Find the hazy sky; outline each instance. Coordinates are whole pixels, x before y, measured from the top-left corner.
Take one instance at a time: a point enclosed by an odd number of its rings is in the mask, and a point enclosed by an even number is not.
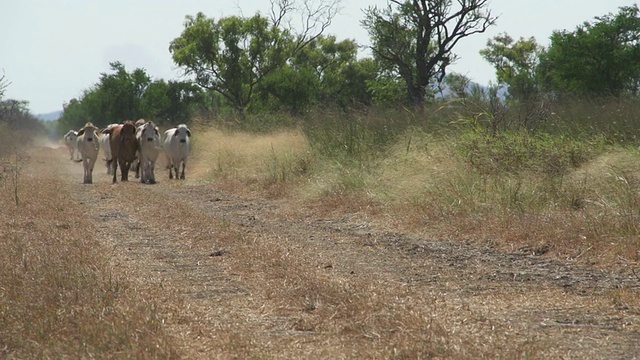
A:
[[[218,18],[233,15],[252,16],[257,10],[267,15],[270,2],[266,0],[75,0],[0,0],[0,71],[10,83],[4,97],[29,101],[31,111],[35,114],[61,110],[63,104],[97,82],[100,74],[109,71],[109,62],[121,61],[129,72],[137,68],[143,68],[155,79],[178,79],[180,72],[173,63],[168,48],[170,41],[179,36],[183,28],[184,17],[201,11],[210,17]],[[574,30],[576,26],[597,16],[617,12],[620,6],[634,5],[635,1],[607,0],[489,0],[492,14],[500,16],[497,22],[489,31],[461,40],[454,51],[461,58],[448,70],[464,74],[482,85],[495,80],[494,69],[477,53],[487,45],[486,40],[504,31],[514,38],[534,36],[540,44],[546,45],[553,30]],[[368,34],[360,25],[363,15],[362,9],[373,5],[386,6],[387,0],[342,0],[342,9],[327,32],[340,39],[351,38],[364,45],[369,43]]]

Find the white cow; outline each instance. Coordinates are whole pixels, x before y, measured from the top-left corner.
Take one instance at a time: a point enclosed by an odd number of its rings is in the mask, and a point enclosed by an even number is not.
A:
[[[100,145],[97,128],[90,122],[87,122],[83,128],[78,131],[77,148],[81,156],[81,160],[75,160],[78,162],[83,162],[84,174],[84,178],[83,183],[88,184],[92,184],[92,172],[99,153]]]
[[[185,124],[179,124],[176,128],[172,128],[166,131],[164,135],[163,149],[167,160],[167,167],[169,170],[169,178],[173,180],[173,175],[172,170],[175,169],[175,176],[178,180],[178,172],[181,164],[182,167],[179,179],[185,179],[185,168],[188,160],[190,149],[190,142],[191,132]]]
[[[136,137],[139,145],[138,149],[138,167],[136,170],[136,175],[141,172],[140,178],[142,183],[156,184],[154,171],[155,165],[162,146],[158,127],[152,122],[148,122],[137,128]]]
[[[109,166],[109,164],[113,165],[112,161],[111,163],[112,157],[110,143],[110,135],[109,133],[112,128],[120,124],[110,124],[105,128],[100,131],[102,135],[100,139],[100,146],[104,152],[104,156],[103,160],[107,162],[107,174],[111,175],[113,172],[113,166]]]
[[[69,130],[65,135],[64,138],[64,142],[70,154],[70,160],[76,160],[77,146],[77,136],[78,136],[77,132],[73,130]]]

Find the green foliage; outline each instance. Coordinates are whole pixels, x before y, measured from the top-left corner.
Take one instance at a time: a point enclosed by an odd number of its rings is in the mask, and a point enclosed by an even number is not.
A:
[[[464,133],[460,136],[456,145],[457,151],[465,160],[473,168],[484,173],[514,173],[529,171],[552,175],[562,175],[591,159],[604,150],[604,138],[595,138],[589,141],[570,138],[566,136],[540,133],[533,134],[527,131],[503,132],[496,134],[476,129]]]
[[[288,111],[294,114],[300,114],[319,103],[345,105],[356,103],[369,104],[371,97],[365,86],[366,80],[375,78],[378,70],[371,61],[357,61],[357,44],[352,40],[337,41],[335,36],[323,36],[319,34],[306,40],[304,36],[293,36],[289,30],[281,28],[278,22],[273,23],[258,14],[250,18],[232,17],[223,18],[217,21],[200,13],[194,17],[188,16],[181,36],[173,40],[170,47],[174,62],[183,68],[186,75],[193,76],[199,85],[222,95],[233,108],[243,116],[245,109],[255,112],[264,111]]]
[[[383,76],[378,77],[378,78],[367,81],[367,89],[372,95],[372,101],[375,105],[380,106],[395,107],[408,104],[406,89],[406,84],[403,83],[401,79]]]
[[[456,98],[460,98],[465,99],[468,95],[468,89],[470,85],[471,81],[467,76],[457,73],[450,73],[445,76],[443,80],[444,84],[448,87],[451,92],[451,97]]]
[[[454,7],[451,0],[430,0],[419,2],[415,1],[393,2],[396,6],[395,10],[391,5],[381,11],[375,6],[367,9],[362,24],[369,32],[372,44],[371,49],[383,72],[394,78],[401,78],[405,85],[410,104],[421,106],[429,94],[427,89],[442,81],[447,67],[457,59],[452,51],[459,40],[474,34],[483,32],[496,21],[487,9],[488,0],[476,0],[460,2]]]
[[[637,94],[640,86],[640,21],[640,9],[636,5],[621,7],[616,15],[611,14],[601,17],[596,17],[593,23],[586,22],[573,32],[555,31],[551,37],[551,45],[541,59],[540,70],[546,85],[550,90],[561,93],[601,95],[612,95],[617,96],[624,93]]]
[[[360,106],[372,104],[372,96],[367,86],[367,81],[375,79],[378,70],[376,64],[370,59],[357,60],[357,44],[351,40],[345,40],[339,43],[334,36],[326,37],[320,36],[303,47],[292,59],[290,63],[266,76],[261,83],[256,86],[256,97],[251,106],[252,112],[258,109],[270,111],[288,111],[294,114],[301,114],[319,104],[326,106],[337,106],[345,109],[351,106]]]
[[[337,105],[343,107],[353,104],[371,104],[370,94],[366,88],[366,81],[376,77],[378,69],[374,62],[369,59],[357,60],[357,50],[358,46],[354,40],[345,40],[338,42],[335,36],[320,36],[310,42],[292,57],[291,62],[294,69],[303,70],[307,69],[313,71],[317,79],[318,85],[317,102],[327,105]]]
[[[163,80],[159,80],[149,84],[141,100],[142,111],[145,116],[156,120],[157,125],[172,125],[189,122],[197,110],[206,107],[207,101],[204,94],[200,88],[193,84],[188,82],[169,81],[168,83]]]
[[[102,73],[98,83],[91,88],[84,91],[80,99],[72,99],[64,107],[64,112],[58,123],[58,133],[63,134],[70,129],[77,129],[81,127],[87,122],[91,122],[101,127],[128,119],[135,120],[141,118],[152,119],[161,125],[188,122],[195,112],[204,102],[204,95],[201,89],[188,82],[169,81],[168,83],[163,80],[152,81],[150,76],[142,69],[136,69],[130,74],[120,62],[110,63],[112,73]]]
[[[267,18],[257,15],[250,18],[243,18],[234,16],[220,19],[216,22],[213,18],[207,18],[202,12],[194,16],[187,16],[182,34],[171,42],[169,49],[176,64],[183,68],[186,75],[194,76],[197,84],[203,87],[217,92],[224,96],[234,108],[241,112],[248,106],[256,86],[265,76],[282,67],[290,56],[294,45],[293,38],[289,33],[271,24]]]
[[[327,111],[311,114],[303,120],[303,130],[310,142],[312,149],[322,156],[344,164],[357,164],[374,158],[388,147],[393,144],[393,140],[407,128],[408,124],[404,116],[400,116],[395,112],[390,113],[374,112],[370,109],[362,111],[332,112]]]
[[[284,66],[265,77],[261,83],[256,89],[257,95],[251,110],[284,111],[294,114],[301,114],[313,104],[316,102],[320,88],[320,81],[312,68],[306,67],[295,69],[290,66]]]
[[[374,103],[372,90],[368,85],[374,81],[378,75],[379,70],[375,61],[369,58],[363,58],[354,62],[350,62],[340,69],[341,81],[339,90],[335,96],[335,101],[338,106],[345,107],[348,105],[353,105],[368,106]]]
[[[526,101],[532,98],[537,92],[539,88],[536,76],[536,71],[539,61],[539,56],[543,49],[537,43],[533,37],[527,39],[521,38],[515,42],[508,34],[501,34],[487,41],[487,47],[479,52],[484,58],[496,68],[496,76],[499,84],[503,84],[508,85],[509,95],[516,99]]]

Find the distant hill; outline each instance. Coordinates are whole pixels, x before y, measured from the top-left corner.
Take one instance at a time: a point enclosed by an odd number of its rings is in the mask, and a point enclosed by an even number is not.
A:
[[[53,121],[58,120],[61,116],[63,112],[64,111],[53,111],[55,112],[51,112],[42,114],[36,114],[35,117],[40,120],[45,121]]]

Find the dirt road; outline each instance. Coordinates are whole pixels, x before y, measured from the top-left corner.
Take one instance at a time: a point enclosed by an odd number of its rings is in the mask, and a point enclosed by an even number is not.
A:
[[[289,201],[242,197],[187,174],[187,181],[170,181],[165,171],[157,171],[157,185],[144,185],[135,181],[113,184],[101,163],[96,170],[93,185],[82,185],[82,165],[68,161],[63,150],[43,151],[38,155],[49,160],[36,164],[53,172],[76,188],[74,199],[85,204],[87,217],[97,224],[99,240],[112,250],[113,269],[153,296],[158,296],[167,329],[176,339],[185,358],[417,358],[432,357],[455,358],[495,357],[625,359],[640,358],[640,310],[631,299],[639,297],[640,281],[636,276],[585,268],[530,253],[503,253],[487,247],[441,239],[430,239],[386,231],[383,225],[361,213],[344,214],[323,211]]]

